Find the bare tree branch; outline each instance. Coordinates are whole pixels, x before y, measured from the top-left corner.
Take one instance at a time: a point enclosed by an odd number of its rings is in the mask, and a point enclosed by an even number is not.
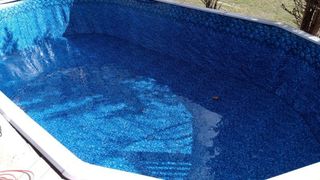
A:
[[[281,7],[295,18],[295,24],[299,26],[300,26],[303,16],[304,8],[305,8],[304,1],[306,0],[293,0],[294,2],[294,8],[292,10],[288,9],[286,5],[282,3]]]

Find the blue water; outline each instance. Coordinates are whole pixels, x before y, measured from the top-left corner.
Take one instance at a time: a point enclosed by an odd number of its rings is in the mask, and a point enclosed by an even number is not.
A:
[[[209,18],[214,22],[221,17],[225,23],[230,22],[233,30],[245,31],[245,27],[255,27],[254,23],[234,19],[160,3],[152,3],[129,0],[108,0],[104,2],[61,0],[25,0],[17,5],[0,10],[0,89],[43,127],[80,158],[90,163],[108,167],[166,179],[264,179],[320,161],[320,110],[319,83],[320,71],[311,64],[315,59],[303,60],[293,53],[250,38],[254,34],[246,35],[230,35],[226,24],[218,24],[216,29],[208,26],[201,18]],[[298,44],[299,38],[291,35],[293,42]],[[282,33],[275,28],[268,28],[277,33]],[[260,24],[258,30],[264,32],[264,28]]]
[[[78,35],[55,40],[51,39],[43,41],[39,46],[42,52],[33,53],[33,58],[42,53],[42,61],[51,66],[35,76],[25,76],[16,81],[11,81],[1,87],[6,94],[40,124],[82,160],[98,165],[168,179],[263,179],[316,162],[320,159],[320,146],[298,113],[297,113],[278,97],[251,83],[231,76],[226,72],[221,72],[168,56],[110,36],[100,35]],[[5,57],[13,62],[29,59],[18,55]]]

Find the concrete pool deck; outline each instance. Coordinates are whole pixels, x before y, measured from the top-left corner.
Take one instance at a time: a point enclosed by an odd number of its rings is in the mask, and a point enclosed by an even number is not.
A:
[[[0,144],[1,149],[0,150],[0,171],[16,170],[27,170],[33,172],[33,180],[47,179],[50,180],[57,180],[62,179],[48,164],[43,158],[39,156],[29,143],[26,142],[18,133],[8,122],[1,114],[0,117],[0,125],[1,129]],[[14,172],[2,173],[0,172],[0,178],[5,177],[9,178],[9,175],[5,176],[4,174],[10,174],[16,176],[20,180],[25,180],[30,179],[27,174],[19,172]]]

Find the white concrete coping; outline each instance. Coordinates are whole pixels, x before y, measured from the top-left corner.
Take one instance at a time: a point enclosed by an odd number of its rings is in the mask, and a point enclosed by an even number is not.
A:
[[[25,141],[21,136],[9,123],[0,113],[0,126],[2,133],[0,136],[0,179],[3,180],[7,177],[7,178],[12,177],[9,179],[13,180],[13,175],[20,180],[62,180],[62,179],[53,168],[49,166],[42,156],[37,153],[30,144]]]
[[[15,6],[16,5],[21,3],[21,1],[19,0],[20,1],[14,0],[0,0],[0,10],[3,9]]]
[[[149,0],[152,1],[175,5],[175,6],[179,6],[187,8],[216,14],[220,15],[234,18],[258,23],[272,26],[280,28],[285,30],[302,38],[314,43],[318,45],[320,45],[320,38],[317,37],[307,33],[303,31],[281,22],[274,21],[258,18],[242,15],[235,13],[218,10],[202,7],[192,5],[188,4],[184,4],[180,3],[175,0]]]
[[[59,142],[38,124],[21,109],[5,95],[0,91],[0,113],[13,127],[17,129],[21,135],[25,138],[66,178],[74,180],[81,180],[104,179],[128,179],[132,180],[137,179],[157,179],[155,178],[146,176],[113,169],[98,166],[87,163],[81,160],[77,157],[64,146]]]
[[[269,180],[301,180],[305,179],[312,180],[319,180],[320,178],[320,162],[314,164],[295,170],[281,175],[268,179]]]

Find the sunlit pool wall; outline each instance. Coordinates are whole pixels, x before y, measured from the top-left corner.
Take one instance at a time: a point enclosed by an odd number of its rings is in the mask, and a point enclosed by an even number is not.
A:
[[[149,0],[75,0],[71,10],[71,19],[65,35],[70,36],[80,34],[105,34],[117,37],[166,54],[206,67],[218,73],[224,73],[228,76],[232,76],[240,80],[249,82],[279,97],[301,115],[301,119],[309,126],[315,136],[320,140],[320,74],[319,70],[320,64],[320,45],[297,35],[303,33],[299,31],[295,34],[277,26],[261,23],[255,20],[249,21],[242,18],[238,18],[208,10],[201,10]]]
[[[47,0],[23,0],[18,2],[14,2],[4,5],[0,5],[0,81],[2,85],[11,81],[12,80],[27,79],[35,77],[39,74],[50,69],[54,69],[59,64],[64,62],[57,62],[56,60],[60,53],[56,53],[55,50],[63,48],[54,48],[59,44],[60,47],[65,46],[63,54],[69,53],[67,48],[68,43],[61,38],[66,29],[70,16],[70,7],[72,3],[72,0],[57,0],[53,1]],[[52,45],[53,39],[56,39],[60,42]]]
[[[68,23],[69,19],[69,14],[70,6],[73,0],[57,0],[53,1],[47,0],[22,0],[24,1],[10,3],[10,5],[0,5],[0,56],[15,54],[19,51],[32,46],[34,42],[46,36],[59,37],[64,33]]]

